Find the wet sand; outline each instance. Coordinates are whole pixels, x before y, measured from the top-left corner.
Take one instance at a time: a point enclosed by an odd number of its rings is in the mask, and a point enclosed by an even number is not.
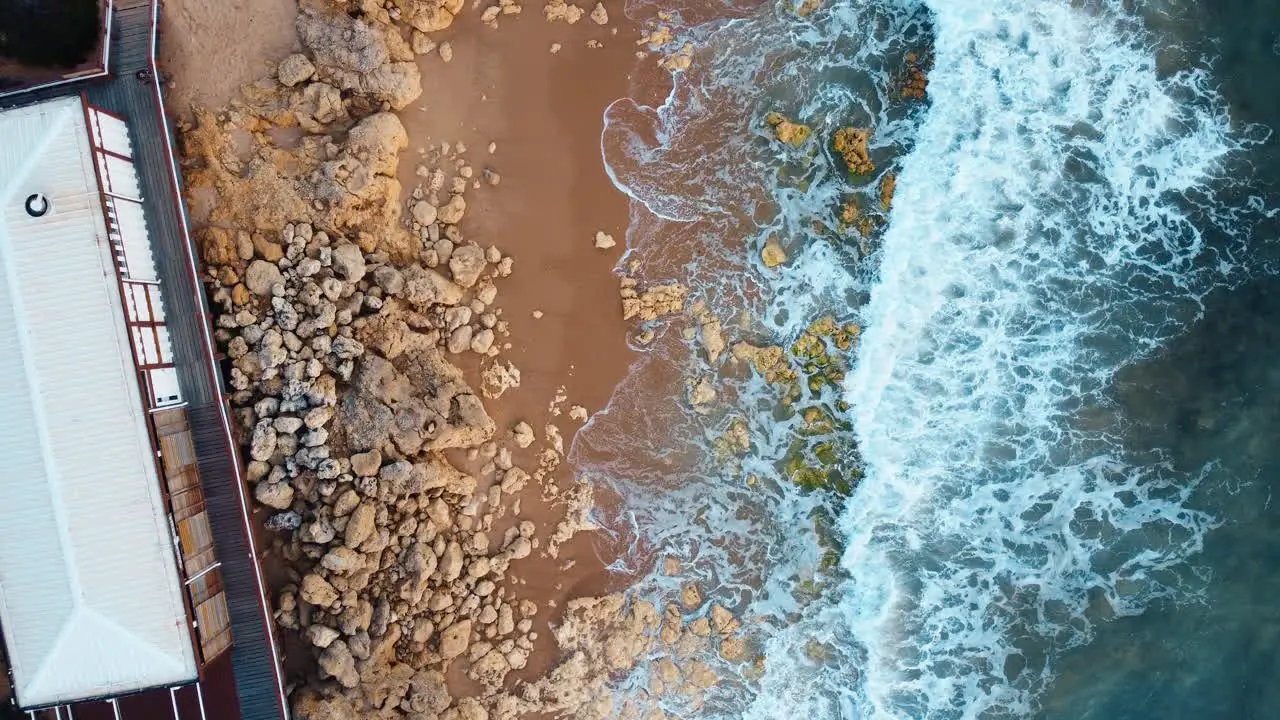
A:
[[[468,160],[478,172],[489,167],[502,176],[498,187],[484,185],[468,194],[468,212],[461,225],[465,239],[496,246],[516,259],[512,276],[498,281],[498,304],[510,326],[512,347],[501,356],[522,371],[522,385],[485,404],[499,426],[499,442],[511,445],[517,465],[533,470],[548,421],[559,427],[568,449],[580,424],[569,417],[569,408],[577,403],[593,413],[604,406],[636,355],[629,349],[613,267],[625,250],[628,199],[612,186],[601,160],[599,143],[605,106],[628,92],[636,31],[620,23],[621,11],[610,19],[618,34],[584,20],[572,26],[544,21],[537,6],[527,6],[522,15],[501,17],[497,31],[480,24],[477,14],[467,14],[433,39],[453,42],[453,60],[446,64],[435,54],[419,57],[425,94],[401,115],[411,140],[398,171],[406,197],[422,179],[415,176],[419,148],[464,142]],[[566,600],[609,590],[610,577],[604,566],[613,559],[606,534],[584,532],[563,547],[557,560],[536,554],[512,566],[519,594],[539,604],[535,652],[519,677],[532,678],[543,674],[556,659],[547,622],[557,620]],[[541,501],[539,488],[531,484],[524,492],[521,517],[538,523],[540,538],[549,536],[565,510]],[[509,429],[522,420],[534,427],[539,441],[522,452],[509,443]],[[477,383],[480,363],[474,354],[450,357]],[[605,251],[592,245],[598,229],[613,235],[619,245]],[[553,475],[562,489],[572,484],[577,469],[565,464]],[[565,387],[560,416],[552,416],[548,408],[561,386]],[[467,689],[461,666],[452,671],[460,695]],[[585,47],[591,37],[605,45],[598,49]],[[557,54],[548,51],[555,41],[563,45]],[[491,141],[498,146],[493,156],[486,149]]]

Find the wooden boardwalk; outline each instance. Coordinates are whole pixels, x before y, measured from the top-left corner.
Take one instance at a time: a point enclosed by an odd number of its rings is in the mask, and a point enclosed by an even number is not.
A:
[[[155,73],[154,0],[116,0],[112,29],[109,79],[72,87],[69,92],[83,92],[90,104],[124,117],[134,141],[136,167],[145,203],[144,212],[167,305],[165,309],[182,391],[189,405],[189,419],[216,550],[225,583],[233,640],[230,657],[241,717],[245,720],[280,720],[288,717],[270,608],[262,593],[263,584],[251,536],[254,524],[243,515],[248,502],[235,449],[229,439],[220,371],[209,351],[211,322],[205,295],[194,273],[198,266],[188,234],[172,146],[172,127],[164,112]],[[69,93],[66,88],[22,96],[23,103]],[[221,705],[231,698],[205,699],[206,703]]]

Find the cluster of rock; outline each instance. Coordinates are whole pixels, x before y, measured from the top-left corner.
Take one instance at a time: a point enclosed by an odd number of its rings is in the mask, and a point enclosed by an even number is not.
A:
[[[676,694],[694,703],[716,677],[695,655],[715,651],[728,660],[745,655],[733,618],[695,593],[665,610],[620,596],[574,601],[556,635],[568,657],[549,677],[511,687],[509,674],[526,667],[538,636],[532,625],[539,608],[503,581],[513,565],[539,551],[552,558],[574,533],[590,527],[591,486],[582,480],[563,490],[551,478],[563,460],[565,435],[552,423],[537,432],[525,422],[501,434],[482,403],[520,385],[520,371],[501,357],[509,329],[496,305],[497,283],[513,271],[513,258],[463,238],[468,191],[501,182],[495,170],[473,166],[460,143],[428,152],[406,203],[395,172],[409,139],[394,111],[410,106],[423,92],[415,56],[435,52],[448,62],[453,48],[427,35],[449,26],[463,4],[454,0],[303,0],[296,25],[304,51],[289,57],[223,114],[198,113],[198,124],[183,132],[188,188],[216,193],[209,226],[198,234],[208,287],[218,312],[216,336],[230,362],[227,378],[247,460],[246,476],[291,576],[277,597],[276,621],[314,652],[315,669],[293,692],[294,716],[304,720],[372,718],[512,719],[538,713],[575,717],[663,717],[660,711],[613,705],[609,685],[620,676],[652,666],[651,700]],[[685,309],[688,289],[672,283],[644,288],[625,277],[620,292],[626,318],[648,322]],[[520,516],[522,493],[534,484],[568,511],[545,540]],[[698,329],[713,362],[726,350],[718,321],[701,308]],[[573,23],[588,13],[562,0],[549,0],[544,16]],[[464,673],[482,690],[476,697],[454,698],[447,679]],[[481,364],[480,384],[470,385],[450,356],[466,356]],[[297,126],[305,133],[294,147],[272,143],[268,130]],[[501,0],[481,17],[486,23],[521,10],[513,0]],[[514,455],[542,439],[529,472],[517,466]],[[604,26],[609,14],[597,3],[589,19]],[[568,417],[585,423],[587,409],[573,405]],[[615,241],[602,231],[595,244],[606,249]],[[654,48],[669,41],[654,31]],[[561,392],[550,410],[560,416]]]
[[[563,623],[554,630],[557,643],[565,659],[543,679],[523,686],[494,703],[497,718],[520,718],[535,713],[585,720],[656,720],[669,717],[662,707],[676,707],[692,713],[702,706],[706,691],[720,682],[720,670],[707,662],[716,657],[727,667],[745,662],[753,652],[735,615],[716,603],[708,603],[695,583],[686,583],[675,601],[665,603],[661,611],[650,601],[620,593],[601,597],[576,599],[568,602]],[[616,692],[619,678],[629,679],[628,687],[643,686],[643,691]],[[681,564],[670,558],[665,562],[667,574],[678,574]]]
[[[486,8],[481,14],[481,22],[494,29],[498,28],[498,20],[500,15],[514,15],[522,13],[522,7],[513,0],[498,0],[498,4]]]
[[[502,438],[480,399],[519,385],[519,370],[499,359],[509,330],[495,304],[498,280],[512,273],[512,257],[462,238],[467,191],[480,185],[460,146],[441,150],[438,168],[419,168],[423,183],[403,206],[396,168],[409,139],[394,112],[422,93],[413,53],[430,40],[415,33],[411,47],[390,23],[397,20],[424,34],[447,25],[462,4],[365,0],[362,20],[318,2],[306,2],[296,24],[305,52],[285,59],[272,77],[247,88],[242,101],[217,117],[206,112],[183,134],[188,187],[217,193],[209,225],[197,234],[216,315],[216,336],[229,361],[230,397],[245,446],[247,478],[293,579],[277,596],[276,622],[314,649],[315,675],[294,692],[295,717],[314,720],[354,718],[486,718],[494,701],[451,697],[445,677],[456,662],[492,696],[510,672],[525,667],[538,635],[532,625],[538,606],[516,597],[503,582],[509,567],[541,547],[532,522],[519,519],[521,494],[529,482],[544,481],[561,461],[564,440],[550,435],[533,474],[516,466],[506,440],[523,449],[535,441],[527,423]],[[569,515],[549,540],[550,552],[584,522],[591,494],[577,487],[568,493]],[[480,357],[483,381],[479,393],[447,358],[461,353]],[[270,142],[266,130],[295,125],[310,134],[289,150]],[[464,471],[444,454],[464,450],[479,472]],[[257,140],[247,155],[235,137],[246,132]],[[483,179],[497,186],[498,174],[485,169]]]
[[[638,319],[642,321],[652,321],[664,315],[678,313],[683,310],[688,293],[688,288],[677,283],[670,283],[655,285],[640,291],[638,279],[624,275],[620,280],[620,288],[619,293],[621,300],[624,320]]]
[[[772,128],[775,136],[778,140],[794,147],[801,147],[812,136],[812,129],[806,125],[794,122],[781,113],[777,112],[769,112],[765,118],[766,124]]]
[[[925,62],[915,53],[908,53],[905,57],[906,71],[902,83],[901,94],[904,98],[916,100],[925,100],[927,96],[928,81],[926,71],[924,67]]]
[[[543,10],[544,18],[550,22],[563,21],[571,25],[577,23],[585,14],[583,8],[563,0],[546,0]]]
[[[868,144],[871,137],[871,130],[849,127],[837,130],[833,137],[832,144],[834,150],[842,156],[851,173],[859,175],[872,172],[875,168],[874,164],[869,155]]]
[[[534,606],[512,598],[500,584],[510,562],[529,556],[536,544],[533,524],[526,521],[495,535],[494,522],[505,514],[503,490],[518,493],[529,474],[513,466],[510,453],[491,441],[497,429],[459,369],[446,360],[445,337],[472,292],[488,264],[461,263],[448,276],[416,264],[400,267],[344,238],[301,222],[284,226],[278,242],[266,234],[207,229],[201,237],[215,302],[221,306],[217,333],[232,363],[229,376],[235,413],[249,439],[247,477],[257,501],[274,510],[267,527],[289,534],[277,549],[298,570],[299,582],[281,591],[276,618],[282,627],[299,632],[317,649],[319,670],[342,688],[359,690],[352,703],[362,711],[429,707],[441,713],[440,699],[422,700],[408,688],[437,687],[443,665],[469,651],[472,674],[496,686],[509,670],[523,668],[537,634],[529,633]],[[484,497],[474,497],[477,479],[457,468],[441,453],[452,448],[472,448],[492,460],[486,471],[502,478]]]

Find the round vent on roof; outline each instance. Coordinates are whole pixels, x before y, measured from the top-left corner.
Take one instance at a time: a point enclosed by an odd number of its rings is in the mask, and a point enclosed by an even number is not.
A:
[[[25,204],[25,209],[28,214],[33,217],[40,217],[45,215],[50,209],[50,204],[48,198],[41,193],[35,193],[27,197]]]

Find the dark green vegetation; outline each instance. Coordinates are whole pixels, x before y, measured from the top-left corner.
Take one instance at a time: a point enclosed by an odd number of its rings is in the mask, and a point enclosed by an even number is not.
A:
[[[98,0],[0,0],[0,57],[39,67],[70,69],[86,61],[97,45],[101,18]]]

